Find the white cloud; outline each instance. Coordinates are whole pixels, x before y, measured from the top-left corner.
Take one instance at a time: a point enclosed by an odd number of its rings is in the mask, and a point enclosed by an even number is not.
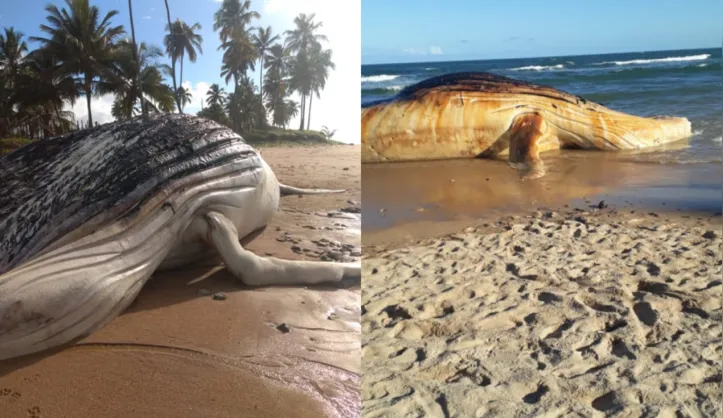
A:
[[[142,19],[146,20],[150,20],[151,18],[151,16],[143,16]]]
[[[406,48],[402,50],[405,54],[414,55],[426,55],[427,53],[428,52],[424,50],[420,50],[412,48]]]
[[[102,124],[114,121],[115,120],[111,114],[112,104],[114,100],[114,95],[110,94],[107,94],[99,97],[93,97],[91,100],[91,109],[94,123]],[[73,112],[76,120],[86,125],[88,120],[87,104],[85,96],[79,96],[72,107],[67,103],[63,110],[69,110]]]
[[[191,103],[188,103],[184,108],[184,113],[191,114],[195,114],[202,109],[202,106],[206,97],[206,94],[210,86],[210,84],[206,82],[197,82],[194,88],[190,81],[187,80],[182,83],[182,85],[185,89],[191,92],[192,96]]]
[[[429,50],[410,48],[406,48],[402,49],[402,52],[409,55],[425,55],[429,54],[434,55],[442,55],[443,53],[441,47],[437,46],[431,46],[427,49]]]
[[[264,2],[263,10],[259,10],[263,17],[263,22],[256,22],[260,26],[271,25],[276,34],[294,28],[293,19],[300,13],[315,14],[315,21],[324,23],[317,33],[326,35],[329,41],[325,46],[333,51],[332,59],[336,66],[336,70],[330,71],[328,80],[320,98],[313,97],[310,129],[320,130],[322,126],[328,126],[331,130],[337,129],[334,138],[344,142],[360,143],[360,124],[361,42],[361,0],[330,1],[326,0],[268,0]],[[299,128],[299,116],[290,122],[290,128]],[[258,85],[259,75],[256,71],[252,76]],[[300,101],[298,95],[295,100]]]

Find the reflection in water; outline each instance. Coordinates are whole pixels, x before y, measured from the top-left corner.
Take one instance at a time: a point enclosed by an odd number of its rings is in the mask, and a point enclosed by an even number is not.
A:
[[[546,176],[538,180],[521,181],[518,173],[504,161],[476,159],[399,163],[367,164],[362,166],[364,231],[371,231],[383,229],[409,222],[424,220],[452,220],[477,218],[491,213],[545,206],[554,207],[585,198],[606,200],[613,204],[629,202],[637,206],[659,209],[673,209],[720,211],[722,196],[721,182],[723,171],[718,155],[711,158],[716,163],[681,164],[665,158],[668,152],[642,153],[615,153],[565,150],[542,155],[548,170]]]

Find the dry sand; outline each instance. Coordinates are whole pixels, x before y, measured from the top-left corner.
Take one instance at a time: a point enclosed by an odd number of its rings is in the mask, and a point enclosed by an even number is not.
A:
[[[0,417],[287,417],[356,416],[360,409],[360,292],[358,284],[349,288],[297,287],[252,289],[246,287],[211,260],[208,265],[154,275],[128,311],[81,343],[50,355],[46,354],[0,363]],[[359,146],[268,148],[261,151],[282,182],[302,187],[346,188],[347,194],[283,198],[279,212],[264,233],[248,247],[255,252],[291,259],[353,258],[360,250],[360,220],[338,210],[358,211],[360,192]],[[225,293],[226,300],[215,300],[210,294]]]
[[[723,416],[721,382],[722,329],[721,324],[721,216],[696,218],[608,209],[599,210],[579,209],[503,219],[448,236],[405,245],[398,243],[373,247],[364,243],[362,309],[363,417],[704,417]]]

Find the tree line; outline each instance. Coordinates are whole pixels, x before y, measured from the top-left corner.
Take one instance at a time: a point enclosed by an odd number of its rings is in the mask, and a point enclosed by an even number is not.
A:
[[[40,25],[40,36],[28,36],[8,26],[0,35],[0,137],[18,136],[36,139],[59,135],[82,127],[65,107],[85,96],[88,114],[88,126],[93,126],[92,97],[113,93],[112,116],[118,120],[161,112],[182,112],[192,98],[191,93],[182,86],[184,63],[195,62],[204,50],[200,23],[189,24],[180,19],[172,20],[168,0],[164,0],[167,19],[163,47],[136,40],[132,0],[128,0],[130,37],[124,26],[112,23],[120,12],[112,10],[104,14],[87,0],[66,0],[64,7],[46,6],[46,22]],[[219,36],[223,53],[219,74],[231,87],[229,92],[217,84],[211,85],[204,99],[206,106],[197,114],[224,124],[241,133],[273,125],[286,128],[293,117],[300,115],[300,131],[310,124],[313,95],[319,97],[325,86],[330,71],[335,69],[331,50],[324,48],[327,38],[319,32],[323,23],[316,22],[314,14],[300,14],[294,20],[294,29],[276,35],[270,27],[253,27],[253,22],[262,16],[251,8],[251,0],[224,0],[215,14],[213,28]],[[258,87],[248,73],[259,68]],[[37,49],[29,50],[28,41],[38,43]],[[290,97],[298,92],[300,103]]]

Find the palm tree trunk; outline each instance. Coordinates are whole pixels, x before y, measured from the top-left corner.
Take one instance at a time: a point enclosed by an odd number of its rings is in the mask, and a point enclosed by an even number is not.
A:
[[[260,91],[260,97],[263,103],[263,71],[264,63],[263,52],[260,61],[261,61],[260,70],[260,83],[259,87]]]
[[[140,83],[140,71],[141,73],[140,63],[138,55],[138,47],[136,43],[133,15],[132,12],[132,0],[128,0],[129,13],[132,36],[133,53],[133,57],[136,62],[137,66],[136,82],[138,90],[139,98],[141,105],[143,117],[147,119],[147,110],[144,104],[143,98],[142,87]]]
[[[183,81],[183,68],[184,54],[182,51],[180,59],[180,74],[179,85],[181,85],[182,87]]]
[[[182,52],[180,59],[180,85],[182,86],[183,65],[184,55]],[[181,100],[179,100],[179,109],[181,114],[183,114],[183,110]]]
[[[85,84],[84,88],[87,102],[88,116],[88,121],[89,127],[93,127],[93,122],[91,108],[91,95],[92,91],[91,86],[92,77],[89,73],[85,73]]]
[[[304,129],[305,109],[305,94],[302,93],[301,98],[301,110],[300,125],[299,130],[303,130]]]
[[[309,97],[309,105],[308,114],[308,118],[306,126],[307,129],[310,129],[311,108],[312,104],[313,96],[313,92],[312,92]]]
[[[175,74],[175,59],[172,59],[172,77],[174,92],[174,96],[177,107],[180,109],[180,101],[177,92],[178,92]],[[165,4],[167,13],[167,17],[169,29],[173,35],[173,28],[170,16],[170,12],[168,4],[168,0],[165,0]]]

